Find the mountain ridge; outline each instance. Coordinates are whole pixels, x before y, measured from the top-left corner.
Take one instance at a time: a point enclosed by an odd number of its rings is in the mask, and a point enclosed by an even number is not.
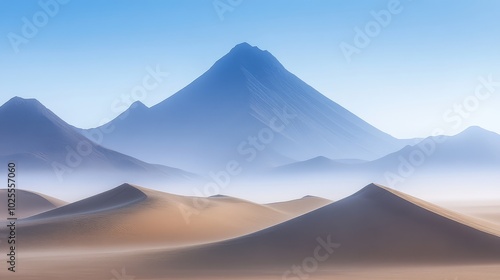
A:
[[[39,191],[49,185],[53,191],[72,192],[65,186],[68,184],[81,185],[95,177],[100,177],[102,182],[94,185],[94,191],[98,190],[97,184],[103,188],[110,184],[114,184],[126,179],[135,182],[150,183],[150,180],[157,179],[157,183],[180,182],[198,178],[195,174],[171,167],[148,163],[127,155],[104,147],[89,140],[47,108],[36,99],[24,99],[20,97],[14,97],[0,107],[0,130],[7,132],[0,135],[0,159],[4,161],[14,161],[23,172],[28,172],[32,175],[25,178],[24,183],[27,189]],[[92,191],[87,186],[84,191]]]
[[[326,156],[332,158],[350,158],[373,159],[395,150],[402,145],[401,141],[374,127],[323,95],[291,73],[269,52],[243,43],[233,48],[204,73],[178,92],[140,114],[135,114],[126,118],[116,118],[104,126],[114,126],[114,132],[107,135],[102,145],[134,156],[168,165],[178,161],[180,168],[205,172],[211,169],[223,167],[229,160],[248,156],[252,160],[243,160],[239,163],[258,168],[266,168],[316,156]],[[244,142],[253,137],[260,136],[265,148],[247,146]],[[145,146],[136,147],[131,143],[139,141],[139,134]],[[257,153],[258,157],[250,156]],[[269,132],[272,127],[277,128]]]

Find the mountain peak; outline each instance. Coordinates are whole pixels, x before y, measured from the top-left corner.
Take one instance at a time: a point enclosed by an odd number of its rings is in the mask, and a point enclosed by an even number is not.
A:
[[[490,131],[479,126],[470,126],[460,133],[458,134],[467,135],[476,135],[491,134],[495,134],[494,132]]]
[[[12,116],[18,116],[23,118],[21,119],[26,119],[30,116],[38,116],[41,114],[45,116],[50,116],[49,110],[41,103],[36,99],[30,98],[32,99],[25,99],[17,96],[12,98],[0,107],[0,113],[5,114]]]
[[[129,109],[138,110],[145,110],[149,108],[146,105],[140,101],[134,101],[136,102],[132,103],[130,107],[129,108]]]
[[[234,52],[243,53],[248,53],[252,52],[254,53],[263,52],[267,52],[262,50],[256,46],[252,46],[246,42],[245,42],[238,44],[234,47],[231,49],[230,54],[231,52],[236,53]]]
[[[144,104],[140,101],[136,101],[126,110],[131,111],[144,111],[148,109],[150,108]]]
[[[16,96],[15,96],[5,103],[2,107],[7,107],[14,106],[18,107],[19,106],[41,107],[44,107],[38,100],[33,98],[27,99]]]
[[[277,61],[272,54],[267,51],[268,50],[262,50],[258,47],[256,46],[252,46],[249,44],[245,42],[244,42],[237,45],[231,49],[227,56],[232,56],[241,59],[272,59]]]
[[[119,115],[120,118],[123,119],[127,118],[130,114],[140,114],[145,112],[150,108],[146,106],[146,105],[139,101],[136,101],[130,105],[126,110]]]
[[[231,72],[242,67],[251,72],[259,72],[265,68],[274,67],[282,67],[279,61],[270,53],[257,47],[244,42],[237,45],[230,50],[230,52],[220,59],[214,66],[225,70]]]

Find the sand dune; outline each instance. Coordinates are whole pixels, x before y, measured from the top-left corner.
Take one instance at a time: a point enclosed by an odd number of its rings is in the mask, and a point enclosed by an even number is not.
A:
[[[404,194],[371,184],[355,194],[344,199],[283,223],[249,235],[209,245],[199,246],[177,251],[175,257],[170,254],[154,253],[151,259],[157,260],[156,265],[166,261],[174,263],[178,267],[192,268],[199,267],[210,269],[249,267],[281,266],[285,269],[293,264],[314,256],[317,248],[326,259],[321,264],[396,264],[400,263],[423,264],[445,264],[498,263],[500,259],[500,233],[488,225],[452,212]]]
[[[25,218],[34,215],[57,208],[66,204],[64,201],[45,195],[34,192],[17,189],[15,194],[16,196],[16,218]],[[0,189],[0,220],[6,219],[8,215],[7,209],[7,197],[8,193],[6,189]]]
[[[262,205],[240,199],[219,195],[203,200],[163,193],[132,185],[125,184],[110,191],[19,221],[19,241],[21,245],[22,266],[15,279],[68,279],[68,274],[73,279],[113,279],[122,274],[138,279],[350,279],[434,279],[497,279],[500,268],[500,234],[495,224],[453,212],[397,191],[371,184],[353,195],[333,203],[312,196],[293,201]],[[322,203],[326,205],[290,220],[291,214]],[[291,273],[293,266],[299,267],[304,275]],[[203,204],[203,209],[195,207],[193,203]],[[0,271],[0,277],[7,276],[4,271]]]
[[[254,232],[292,218],[293,215],[279,211],[270,207],[231,197],[213,197],[204,199],[173,195],[126,184],[109,191],[29,218],[19,222],[19,238],[23,245],[32,249],[83,247],[87,248],[117,246],[123,247],[134,246],[178,246],[218,241]]]
[[[134,204],[146,199],[147,195],[138,188],[127,184],[121,186],[97,195],[67,205],[63,207],[34,216],[27,220],[52,219],[59,217],[72,217],[76,215],[86,215],[118,209]]]
[[[312,196],[306,196],[299,199],[288,201],[265,204],[268,206],[285,213],[296,216],[304,214],[326,205],[332,203],[332,201],[324,198]]]

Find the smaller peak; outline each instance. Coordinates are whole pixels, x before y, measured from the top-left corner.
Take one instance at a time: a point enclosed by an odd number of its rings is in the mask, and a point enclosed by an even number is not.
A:
[[[146,105],[139,101],[136,101],[130,105],[126,110],[122,112],[119,116],[120,119],[124,119],[128,117],[130,115],[141,114],[149,109]]]
[[[309,161],[322,162],[333,162],[333,160],[327,157],[323,156],[318,156],[316,157],[315,157],[309,160]]]
[[[479,143],[478,141],[485,143],[484,141],[487,141],[487,139],[493,139],[493,141],[497,141],[500,137],[498,133],[488,130],[478,126],[470,126],[464,130],[459,133],[452,136],[447,136],[446,135],[447,139],[458,141],[474,141],[475,144]]]
[[[220,194],[218,194],[210,196],[210,198],[231,198],[228,196]]]
[[[311,195],[306,195],[299,199],[299,201],[305,201],[308,203],[320,203],[323,205],[329,204],[333,202],[332,200],[323,197]]]
[[[302,199],[324,199],[322,198],[317,196],[311,195],[306,195],[301,198]]]
[[[137,110],[141,110],[148,109],[150,108],[145,105],[145,104],[140,101],[135,101],[134,104],[133,102],[129,108],[130,109]]]
[[[479,126],[470,126],[460,133],[458,134],[472,134],[487,133],[491,133],[491,131],[485,129]]]

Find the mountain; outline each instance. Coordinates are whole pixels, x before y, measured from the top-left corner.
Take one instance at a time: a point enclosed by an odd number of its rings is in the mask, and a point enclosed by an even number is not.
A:
[[[322,188],[328,188],[333,185],[352,186],[372,182],[376,182],[395,188],[401,188],[410,193],[432,199],[438,198],[453,199],[473,198],[482,199],[500,196],[497,186],[500,181],[500,135],[478,127],[470,127],[453,136],[442,136],[428,137],[413,145],[408,145],[401,149],[373,161],[361,162],[345,162],[319,157],[274,168],[266,172],[262,177],[275,180],[287,181],[294,184],[316,182],[307,190],[310,194],[313,187]],[[346,192],[345,186],[342,190],[336,188],[337,192]],[[460,192],[456,191],[456,186],[460,186]]]
[[[461,170],[496,169],[500,166],[500,135],[476,126],[472,126],[453,136],[437,136],[429,137],[414,145],[405,147],[397,152],[392,153],[372,162],[365,164],[370,166],[387,169],[387,167],[393,166],[394,167],[401,163],[402,159],[413,165],[433,169]]]
[[[270,53],[243,43],[236,46],[226,55],[220,59],[206,72],[182,90],[151,108],[131,109],[97,130],[111,127],[113,131],[106,136],[101,143],[105,146],[138,157],[163,164],[179,166],[185,169],[206,171],[225,167],[228,161],[235,160],[240,164],[248,167],[267,168],[319,156],[324,156],[335,159],[374,159],[400,149],[405,143],[377,129],[326,97],[291,73]],[[86,134],[91,140],[95,130],[88,130]]]
[[[39,190],[46,190],[48,186],[59,197],[61,192],[72,193],[68,185],[81,186],[83,192],[97,191],[99,187],[111,183],[118,183],[128,180],[135,182],[144,182],[156,179],[158,183],[166,184],[170,182],[187,180],[196,176],[178,169],[163,166],[150,164],[103,147],[90,141],[36,100],[14,97],[0,107],[0,128],[3,132],[0,136],[0,158],[2,162],[12,161],[16,162],[19,174],[30,174],[22,177],[23,188]]]
[[[307,257],[314,257],[324,270],[332,266],[346,264],[354,265],[373,264],[383,265],[404,264],[460,265],[480,263],[498,263],[500,259],[500,227],[453,212],[408,195],[378,185],[370,184],[353,195],[288,221],[248,235],[207,245],[178,250],[174,259],[170,262],[170,266],[190,268],[201,267],[213,270],[223,268],[230,269],[264,267],[272,263],[278,270],[281,266],[285,272],[293,264],[306,263]],[[158,252],[150,255],[149,259],[158,261],[149,265],[158,265],[171,252]]]
[[[285,174],[283,175],[295,174],[314,173],[331,172],[351,166],[351,164],[335,160],[333,160],[323,156],[319,156],[314,158],[303,161],[296,162],[277,167],[271,170],[273,174]],[[358,162],[362,163],[363,161]]]

